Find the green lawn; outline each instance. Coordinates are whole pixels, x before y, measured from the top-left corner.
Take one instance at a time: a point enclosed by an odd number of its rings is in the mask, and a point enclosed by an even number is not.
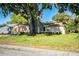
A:
[[[79,52],[79,34],[72,33],[72,34],[58,35],[52,35],[48,36],[44,34],[39,34],[35,36],[29,36],[25,35],[17,36],[19,35],[14,36],[16,35],[12,36],[1,36],[0,39],[0,44],[12,44],[25,46],[36,47],[40,48],[44,48],[56,50],[63,50],[70,51]]]

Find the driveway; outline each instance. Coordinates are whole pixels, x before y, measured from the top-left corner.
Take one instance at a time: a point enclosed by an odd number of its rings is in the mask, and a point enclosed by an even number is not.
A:
[[[25,47],[20,46],[8,45],[2,44],[4,45],[0,44],[0,56],[79,56],[79,53],[71,52],[67,52],[54,50],[41,49],[37,48]]]

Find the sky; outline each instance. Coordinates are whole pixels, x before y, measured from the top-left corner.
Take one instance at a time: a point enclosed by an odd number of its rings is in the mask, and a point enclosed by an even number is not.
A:
[[[52,17],[58,13],[58,11],[54,6],[51,10],[49,9],[45,9],[43,12],[42,19],[40,19],[44,22],[48,21],[52,21]]]
[[[6,22],[11,20],[10,17],[11,15],[10,14],[5,17],[4,16],[2,13],[2,10],[0,8],[0,24],[2,24],[6,23]]]
[[[54,6],[51,10],[49,9],[45,9],[43,12],[43,14],[41,20],[44,22],[50,21],[48,22],[52,21],[52,17],[58,13],[58,11]],[[6,23],[6,22],[11,20],[10,16],[12,15],[10,13],[8,16],[4,17],[5,16],[1,13],[2,11],[0,8],[0,24],[2,24]],[[71,14],[68,10],[66,13],[70,15],[71,15]]]

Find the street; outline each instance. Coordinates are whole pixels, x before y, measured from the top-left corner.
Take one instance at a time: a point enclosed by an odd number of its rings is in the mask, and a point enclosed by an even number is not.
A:
[[[1,45],[0,43],[0,56],[79,56],[79,53],[70,52],[66,52],[53,50],[41,49],[37,48],[23,47],[19,46],[7,45]]]

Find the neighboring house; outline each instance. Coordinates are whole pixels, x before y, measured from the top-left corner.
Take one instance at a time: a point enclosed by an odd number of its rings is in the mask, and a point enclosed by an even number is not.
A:
[[[8,28],[10,27],[7,26],[3,26],[5,27],[0,27],[0,34],[8,34],[9,33]]]
[[[7,25],[0,27],[0,34],[11,34],[11,32],[13,28],[13,26],[16,24],[9,24],[11,25]]]
[[[37,28],[38,28],[37,31],[37,33],[45,33],[45,32],[58,33],[65,34],[65,30],[63,25],[64,24],[55,22],[49,23],[51,22],[47,23],[44,23],[40,22]],[[8,25],[8,27],[3,27],[3,29],[0,28],[0,30],[3,30],[1,31],[0,32],[4,33],[6,30],[6,33],[12,34],[23,33],[29,33],[30,31],[29,24],[10,24],[12,25]],[[5,28],[5,29],[4,30],[4,28]]]

